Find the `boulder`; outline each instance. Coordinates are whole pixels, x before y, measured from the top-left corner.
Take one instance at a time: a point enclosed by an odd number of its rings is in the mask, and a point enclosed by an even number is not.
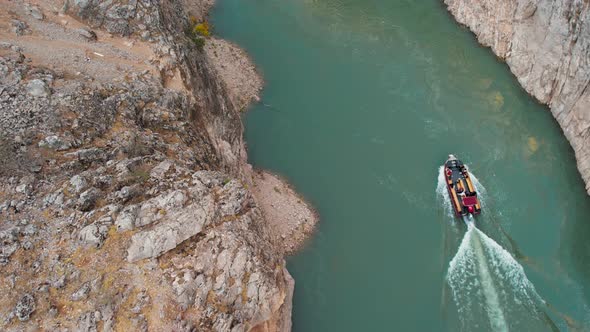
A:
[[[125,207],[117,217],[115,221],[116,226],[118,231],[122,231],[131,230],[135,228],[135,221],[140,208],[140,206],[135,204]]]
[[[67,142],[66,142],[56,135],[52,135],[46,137],[38,143],[39,147],[52,149],[58,151],[62,151],[71,148],[71,145]]]
[[[71,186],[76,194],[77,194],[87,189],[89,185],[88,181],[82,176],[80,175],[75,175],[69,181]]]
[[[51,93],[51,92],[48,86],[43,80],[37,79],[33,79],[27,84],[26,89],[28,94],[34,97],[48,97]]]
[[[71,300],[74,301],[79,301],[84,299],[88,297],[88,293],[89,294],[91,289],[90,284],[89,282],[86,282],[75,292],[71,295]]]
[[[17,303],[14,312],[16,316],[21,322],[28,321],[30,318],[31,314],[35,311],[36,307],[35,300],[33,295],[27,293],[22,296]]]
[[[103,243],[106,238],[108,231],[108,227],[101,225],[97,225],[95,222],[81,229],[79,236],[79,239],[84,245],[89,246],[100,247]]]
[[[13,32],[17,35],[19,36],[24,34],[28,32],[28,25],[24,22],[19,20],[13,19],[11,22],[13,28]]]
[[[92,187],[81,194],[77,202],[78,209],[82,211],[87,211],[91,210],[94,206],[97,200],[101,197],[102,193],[99,189]]]
[[[157,220],[157,224],[153,227],[133,235],[128,251],[127,260],[132,262],[146,258],[157,257],[174,248],[180,243],[201,232],[204,227],[210,223],[215,215],[215,201],[211,194],[203,194],[201,186],[191,188],[192,200],[187,202],[189,196],[181,191],[172,191],[149,201],[143,205],[135,222],[137,227],[144,226]],[[169,210],[160,210],[168,206]]]
[[[36,6],[28,6],[29,14],[34,18],[38,20],[42,20],[44,19],[44,15],[40,8]]]
[[[95,32],[87,28],[81,28],[77,30],[78,34],[84,38],[89,41],[95,41],[97,40],[97,36]]]

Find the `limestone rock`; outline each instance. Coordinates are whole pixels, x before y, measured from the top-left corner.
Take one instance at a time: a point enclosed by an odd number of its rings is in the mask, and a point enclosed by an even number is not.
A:
[[[91,312],[86,312],[81,315],[80,316],[77,323],[77,327],[76,331],[79,332],[94,332],[98,331],[98,327],[99,315],[96,314],[96,312],[90,311]]]
[[[13,32],[17,35],[19,36],[29,32],[28,30],[28,26],[25,22],[18,20],[12,20],[11,23],[13,28]]]
[[[64,202],[65,197],[62,191],[60,190],[54,191],[56,192],[51,193],[44,197],[43,202],[43,207],[47,207],[51,205],[61,206]]]
[[[140,194],[141,190],[140,186],[136,184],[131,186],[126,186],[115,192],[110,196],[109,200],[112,201],[116,201],[120,203],[125,203]]]
[[[203,228],[211,222],[215,212],[215,205],[213,197],[209,194],[202,196],[200,189],[198,186],[191,188],[192,199],[185,207],[181,207],[186,198],[185,194],[179,191],[175,191],[161,196],[143,205],[135,222],[136,226],[143,226],[158,221],[156,225],[152,228],[133,235],[129,249],[127,259],[131,262],[146,258],[157,257],[165,252],[175,248],[178,244],[199,233]],[[173,207],[167,211],[167,207]]]
[[[81,288],[80,288],[75,292],[71,295],[72,302],[73,301],[79,301],[86,298],[91,290],[90,286],[91,285],[87,282],[83,284]]]
[[[89,185],[88,181],[82,176],[78,174],[77,174],[70,179],[70,184],[72,187],[75,193],[79,193],[87,189]]]
[[[14,311],[16,316],[21,322],[28,321],[30,318],[31,314],[35,311],[36,307],[35,300],[33,295],[27,293],[22,296],[17,303]]]
[[[89,148],[87,149],[82,149],[75,152],[75,154],[79,159],[81,161],[87,163],[98,161],[102,161],[106,159],[106,156],[103,150],[99,148]]]
[[[6,230],[0,231],[0,266],[8,263],[11,256],[19,247],[18,235],[17,228],[14,227]]]
[[[48,97],[51,93],[51,92],[47,84],[43,81],[39,79],[32,79],[27,85],[27,90],[28,94],[34,97]]]
[[[46,138],[38,143],[39,147],[54,149],[54,150],[61,151],[69,149],[71,147],[69,143],[66,142],[59,137],[55,135],[51,135],[51,136],[44,137]]]
[[[163,218],[170,213],[174,213],[179,210],[182,209],[188,200],[188,196],[183,190],[175,190],[168,193],[162,194],[143,203],[138,213],[137,218],[135,221],[135,226],[139,227],[148,225]]]
[[[136,204],[125,207],[117,217],[115,221],[116,226],[118,231],[122,231],[131,230],[135,228],[135,221],[140,208],[141,207]]]
[[[150,300],[150,297],[146,290],[143,290],[137,294],[135,302],[133,307],[130,311],[136,314],[139,314],[144,307],[149,304]]]
[[[100,190],[96,188],[92,187],[81,194],[78,200],[78,208],[82,211],[88,211],[93,208],[96,202],[102,194]]]
[[[30,15],[34,18],[38,20],[42,20],[44,19],[44,15],[40,8],[36,6],[25,5],[28,10]]]
[[[85,245],[91,246],[100,247],[104,241],[106,237],[108,230],[105,226],[101,226],[97,224],[92,224],[83,228],[80,232],[79,238],[81,242]]]
[[[151,170],[150,175],[152,177],[161,180],[165,178],[166,174],[170,169],[173,165],[172,161],[166,160],[164,161],[163,161]]]
[[[34,224],[30,224],[25,226],[21,233],[24,236],[33,236],[37,234],[38,232],[38,228]]]
[[[90,41],[95,41],[97,40],[97,36],[95,32],[87,28],[81,28],[76,31],[80,34],[79,35],[86,39]]]

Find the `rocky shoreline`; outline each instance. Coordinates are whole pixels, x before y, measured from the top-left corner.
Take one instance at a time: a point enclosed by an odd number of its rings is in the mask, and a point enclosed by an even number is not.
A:
[[[294,282],[285,267],[284,255],[294,252],[312,231],[318,217],[285,181],[269,173],[254,172],[247,162],[240,111],[257,98],[263,82],[244,52],[234,45],[214,37],[194,35],[193,28],[205,21],[212,1],[42,1],[4,1],[0,19],[0,259],[0,330],[102,331],[140,330],[209,331],[289,331],[291,326],[291,305]]]
[[[275,233],[273,236],[280,239],[284,254],[289,255],[296,253],[312,235],[319,217],[316,211],[310,207],[298,193],[289,185],[287,181],[278,176],[267,171],[260,170],[255,172],[254,177],[254,186],[252,189],[253,193],[261,204],[261,208],[267,221],[272,225],[271,230]]]
[[[588,1],[580,0],[564,1],[518,0],[485,0],[479,1],[457,0],[443,0],[450,12],[458,22],[466,26],[473,31],[482,45],[490,47],[497,56],[508,64],[509,68],[526,91],[542,103],[547,104],[574,150],[578,169],[586,185],[586,190],[590,195],[590,92],[588,88],[590,81],[590,8]]]

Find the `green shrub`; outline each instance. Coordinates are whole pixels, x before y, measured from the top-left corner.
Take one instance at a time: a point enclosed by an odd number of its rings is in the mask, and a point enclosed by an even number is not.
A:
[[[209,26],[207,22],[203,22],[194,26],[193,30],[195,34],[200,35],[198,36],[208,37],[210,34],[209,30]]]
[[[191,38],[199,50],[203,50],[203,48],[205,44],[205,38],[196,36],[194,36]]]
[[[4,176],[23,175],[29,173],[36,168],[41,169],[45,160],[39,153],[35,153],[33,148],[25,152],[20,151],[20,144],[15,141],[4,136],[0,132],[0,176]]]
[[[202,51],[207,39],[210,35],[209,25],[207,21],[200,22],[192,15],[189,20],[189,24],[185,30],[185,33],[189,38],[197,47],[197,48]]]
[[[133,182],[138,183],[142,183],[147,182],[150,178],[150,173],[149,173],[146,171],[141,169],[137,169],[131,173],[131,175]]]

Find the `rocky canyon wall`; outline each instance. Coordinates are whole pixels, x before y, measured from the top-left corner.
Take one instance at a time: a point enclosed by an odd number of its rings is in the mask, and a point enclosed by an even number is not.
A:
[[[284,254],[297,246],[297,229],[311,230],[315,215],[286,184],[276,177],[253,172],[247,163],[239,111],[255,98],[263,83],[244,52],[230,43],[210,36],[202,25],[201,35],[195,35],[195,26],[205,23],[211,1],[128,0],[18,1],[0,0],[0,123],[0,294],[0,331],[289,331],[291,326],[291,299],[294,283],[285,266]],[[292,209],[271,210],[283,205]]]
[[[548,105],[574,150],[579,171],[586,184],[586,190],[590,194],[590,91],[588,87],[590,80],[590,1],[583,0],[444,0],[450,12],[458,22],[465,25],[473,31],[482,45],[490,47],[497,56],[506,62],[525,90],[541,102]]]

